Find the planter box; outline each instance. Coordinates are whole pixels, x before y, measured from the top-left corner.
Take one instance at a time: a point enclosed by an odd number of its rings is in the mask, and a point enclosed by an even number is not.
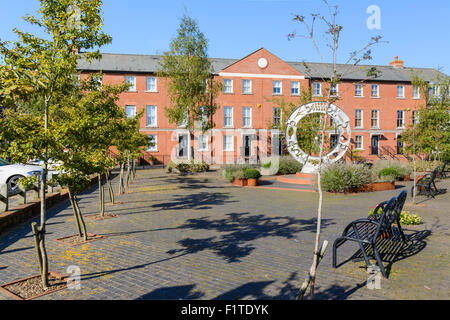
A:
[[[250,186],[257,186],[258,184],[258,179],[254,178],[256,179],[248,179],[248,181],[247,185]]]
[[[247,186],[247,179],[234,179],[233,183],[238,186]]]
[[[361,187],[358,191],[363,192],[383,191],[384,190],[394,190],[395,188],[395,182],[376,182],[368,184],[367,184]]]

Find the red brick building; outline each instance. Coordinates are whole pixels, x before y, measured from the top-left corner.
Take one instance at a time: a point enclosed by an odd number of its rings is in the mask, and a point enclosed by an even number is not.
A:
[[[156,144],[145,152],[144,159],[154,156],[159,162],[168,163],[171,159],[190,160],[204,160],[210,163],[232,163],[246,160],[257,161],[281,151],[279,139],[280,131],[271,125],[279,121],[280,110],[274,98],[281,98],[287,102],[298,102],[301,90],[311,89],[314,100],[321,101],[328,85],[326,81],[331,73],[332,64],[313,63],[287,62],[283,60],[262,48],[241,59],[221,59],[211,58],[214,78],[223,83],[223,91],[215,100],[219,107],[213,117],[215,128],[203,134],[197,130],[192,137],[182,125],[169,124],[164,108],[171,104],[167,92],[167,81],[156,76],[161,55],[102,54],[102,59],[88,63],[83,59],[78,63],[82,78],[93,72],[103,71],[102,83],[118,84],[127,81],[133,84],[131,89],[120,96],[120,103],[130,117],[144,108],[144,116],[141,120],[141,133],[155,136]],[[411,85],[411,76],[415,73],[431,83],[435,83],[440,73],[436,69],[404,67],[403,62],[396,57],[388,66],[375,66],[380,73],[376,80],[367,80],[366,72],[371,66],[359,66],[337,65],[338,72],[343,74],[342,83],[332,90],[340,99],[335,102],[351,119],[351,148],[361,149],[361,155],[370,161],[381,158],[407,160],[402,154],[398,137],[413,120],[413,112],[425,102],[419,91]]]

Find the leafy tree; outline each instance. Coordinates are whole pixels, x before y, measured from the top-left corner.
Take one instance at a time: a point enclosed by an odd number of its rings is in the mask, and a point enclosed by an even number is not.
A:
[[[185,125],[191,134],[194,127],[200,127],[203,132],[213,127],[212,116],[216,110],[215,98],[221,88],[221,84],[217,81],[213,80],[211,63],[207,56],[208,42],[204,35],[199,29],[195,20],[184,14],[177,32],[177,36],[170,42],[170,50],[164,53],[158,75],[168,80],[168,93],[170,97],[170,106],[166,107],[165,111],[170,123],[181,125]]]
[[[77,225],[79,236],[87,241],[87,232],[79,206],[77,196],[86,186],[93,174],[102,175],[114,164],[108,156],[108,149],[112,144],[116,133],[125,116],[123,110],[117,105],[118,95],[127,89],[128,85],[124,84],[115,86],[104,85],[100,88],[92,76],[86,81],[82,81],[79,87],[75,87],[71,95],[66,96],[65,100],[60,102],[60,110],[52,115],[59,128],[54,128],[54,132],[58,135],[58,149],[65,151],[58,154],[57,158],[62,164],[63,172],[55,179],[62,185],[67,186]],[[104,210],[103,193],[100,191],[100,208]],[[104,215],[104,211],[99,214]]]
[[[118,129],[113,140],[112,144],[118,152],[116,158],[120,165],[119,194],[125,193],[125,184],[128,184],[130,175],[131,161],[141,156],[145,147],[151,146],[155,143],[146,135],[139,133],[139,120],[143,114],[143,110],[134,117],[125,118],[125,120],[118,124]],[[127,168],[127,174],[125,178],[124,171],[125,165]]]
[[[420,89],[421,94],[425,97],[426,104],[419,105],[416,109],[418,112],[418,122],[414,125],[410,124],[407,130],[402,133],[402,140],[406,145],[406,151],[415,153],[423,153],[430,157],[435,154],[441,157],[449,156],[450,150],[450,106],[449,89],[450,77],[440,79],[439,83],[434,85],[439,86],[439,91],[432,94],[433,87],[426,83],[423,79],[416,76],[413,80],[413,84],[417,85]]]
[[[1,156],[9,156],[12,160],[21,162],[36,158],[42,159],[44,163],[41,184],[41,199],[45,199],[45,192],[47,184],[48,162],[50,158],[57,158],[61,153],[58,142],[58,125],[51,119],[51,114],[58,111],[67,94],[71,94],[75,85],[73,78],[76,71],[79,50],[95,49],[110,42],[112,38],[102,32],[101,0],[40,0],[40,17],[29,15],[24,16],[25,21],[42,28],[46,35],[42,38],[29,33],[13,29],[19,40],[12,42],[0,42],[0,61],[1,66],[0,95],[4,97],[5,114],[0,130]],[[33,225],[34,234],[43,287],[48,288],[48,261],[45,249],[45,226],[46,202],[41,200],[40,226]],[[29,112],[24,106],[38,100],[40,113]],[[88,61],[100,57],[98,51],[84,53]]]

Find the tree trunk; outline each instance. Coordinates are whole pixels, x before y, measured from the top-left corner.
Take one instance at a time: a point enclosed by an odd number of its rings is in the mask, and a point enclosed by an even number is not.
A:
[[[109,200],[113,205],[115,202],[114,191],[112,187],[111,178],[109,168],[106,172],[106,177],[108,192],[109,196]]]
[[[44,290],[48,290],[48,262],[47,255],[45,247],[45,229],[38,228],[37,223],[33,222],[31,226],[32,228],[33,234],[35,241],[35,247],[39,266],[41,277],[41,279]]]
[[[317,223],[315,243],[314,249],[313,260],[310,273],[311,277],[310,284],[310,299],[312,300],[314,297],[316,271],[318,264],[320,252],[319,250],[321,227],[322,206],[323,200],[323,193],[321,185],[321,175],[322,159],[324,144],[326,125],[327,125],[328,111],[326,111],[322,128],[321,137],[319,156],[319,162],[317,178],[318,185],[319,199],[317,217]],[[326,110],[328,110],[331,102],[327,102]]]
[[[78,204],[78,200],[76,196],[69,188],[68,193],[69,191],[69,196],[72,206],[77,226],[78,233],[80,237],[81,239],[81,237],[86,241],[87,241],[87,237],[86,224],[85,226],[84,220],[82,216],[81,211]]]
[[[136,159],[133,159],[132,162],[132,175],[134,181],[136,174]]]
[[[74,199],[74,198],[69,189],[69,197],[72,207],[74,214],[76,224],[78,233],[80,236],[81,238],[82,232],[80,222],[78,218],[78,216],[76,210],[77,210],[76,207]]]
[[[105,210],[104,209],[105,199],[104,192],[104,188],[101,174],[98,174],[99,193],[99,212],[100,216],[104,217]]]
[[[124,192],[124,162],[120,163],[120,168],[119,185],[119,194],[123,194]]]
[[[130,180],[130,157],[128,154],[127,159],[127,163],[126,180],[126,188],[130,187],[129,186]]]

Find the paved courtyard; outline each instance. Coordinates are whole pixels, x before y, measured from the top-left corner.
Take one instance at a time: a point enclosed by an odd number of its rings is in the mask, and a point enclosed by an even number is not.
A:
[[[69,201],[54,206],[49,212],[47,242],[50,270],[66,275],[69,265],[79,266],[81,273],[81,290],[66,289],[44,296],[40,299],[294,299],[311,264],[315,233],[318,193],[291,190],[234,187],[220,178],[217,172],[188,176],[168,175],[161,169],[139,170],[127,193],[116,198],[121,204],[106,206],[107,212],[116,214],[120,217],[98,221],[86,220],[88,232],[103,235],[105,239],[74,247],[59,243],[55,239],[76,234],[76,227]],[[413,207],[408,196],[405,209],[417,212],[425,220],[422,225],[404,227],[410,243],[400,251],[394,246],[385,257],[389,278],[381,280],[381,289],[370,290],[366,285],[367,277],[363,262],[348,261],[337,269],[331,267],[331,245],[347,223],[357,218],[366,217],[369,207],[398,194],[402,190],[410,190],[411,182],[400,182],[398,190],[344,195],[327,193],[324,197],[322,240],[327,239],[329,244],[326,254],[318,269],[316,299],[448,299],[450,291],[448,243],[450,193],[439,195],[434,199],[420,198],[421,203]],[[2,284],[38,273],[29,221],[0,236],[0,283]],[[83,215],[97,213],[98,188],[94,187],[79,197]],[[357,251],[357,247],[349,242],[338,249],[339,261],[343,261]],[[449,188],[450,178],[437,183],[440,188]],[[0,299],[12,299],[1,293]]]

